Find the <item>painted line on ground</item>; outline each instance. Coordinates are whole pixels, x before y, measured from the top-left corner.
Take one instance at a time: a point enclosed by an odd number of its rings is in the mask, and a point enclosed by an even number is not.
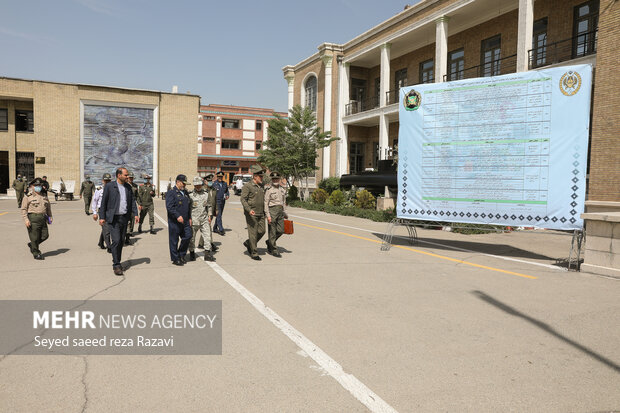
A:
[[[2,212],[4,213],[0,213],[0,216],[10,213],[8,212]]]
[[[394,245],[393,247],[426,255],[441,259],[476,267],[493,271],[517,276],[530,279],[537,279],[538,277],[519,273],[488,266],[477,264],[433,253],[404,246]],[[375,243],[381,244],[383,241],[368,238],[334,230],[297,222],[298,225],[334,233]]]
[[[214,262],[205,261],[217,274],[257,310],[310,357],[333,378],[339,383],[370,410],[375,413],[396,413],[395,409],[388,404],[354,376],[345,372],[340,364],[335,361],[316,345],[286,321],[240,283],[219,265]],[[156,213],[154,215],[167,227],[167,222]]]
[[[418,239],[418,242],[447,248],[459,251],[478,254],[489,257],[501,259],[503,260],[517,262],[552,269],[557,271],[566,272],[567,269],[547,264],[540,263],[508,257],[485,253],[481,252],[434,242]],[[364,232],[376,233],[379,231],[376,231],[350,226],[309,218],[297,215],[288,214],[293,217],[335,226],[352,229]],[[404,238],[406,237],[398,236],[400,238]]]

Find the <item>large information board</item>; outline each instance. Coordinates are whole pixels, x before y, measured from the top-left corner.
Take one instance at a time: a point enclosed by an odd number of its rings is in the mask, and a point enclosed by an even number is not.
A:
[[[492,77],[403,87],[400,91],[398,190],[397,216],[401,218],[438,221],[528,226],[565,230],[583,228],[580,215],[584,210],[592,70],[590,65],[577,65]]]

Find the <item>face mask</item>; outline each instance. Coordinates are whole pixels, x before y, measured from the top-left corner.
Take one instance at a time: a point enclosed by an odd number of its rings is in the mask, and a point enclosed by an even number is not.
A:
[[[213,186],[213,182],[211,181],[210,181],[207,183],[208,187],[212,187]]]
[[[278,182],[272,181],[272,185],[277,187],[278,186],[281,184]]]
[[[42,188],[41,186],[35,186],[34,189],[36,192],[41,192]]]

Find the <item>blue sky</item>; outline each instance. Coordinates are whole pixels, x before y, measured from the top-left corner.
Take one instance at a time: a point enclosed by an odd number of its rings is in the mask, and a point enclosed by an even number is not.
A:
[[[262,107],[285,111],[287,103],[287,86],[280,68],[288,64],[295,64],[317,51],[317,46],[324,42],[343,43],[403,10],[406,3],[412,4],[418,0],[318,0],[311,2],[272,0],[256,1],[108,0],[20,0],[3,3],[0,21],[0,76],[75,83],[82,83],[170,91],[173,84],[179,86],[179,92],[189,91],[202,97],[202,104],[212,103]]]

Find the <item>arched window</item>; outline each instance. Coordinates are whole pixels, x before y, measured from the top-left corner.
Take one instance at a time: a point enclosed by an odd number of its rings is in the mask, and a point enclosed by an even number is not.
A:
[[[315,76],[311,76],[306,80],[304,88],[305,88],[305,106],[310,108],[312,111],[316,111],[317,105],[317,92],[318,88],[317,79]]]

